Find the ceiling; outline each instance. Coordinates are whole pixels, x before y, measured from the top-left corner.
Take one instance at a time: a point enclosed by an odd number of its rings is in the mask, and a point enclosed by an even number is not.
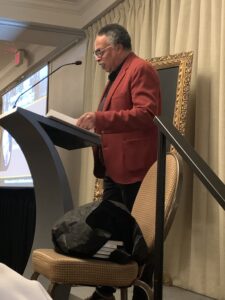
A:
[[[24,53],[34,46],[40,45],[44,47],[49,47],[49,49],[54,50],[65,47],[68,44],[77,42],[84,37],[84,28],[96,18],[102,14],[108,9],[122,0],[35,0],[0,0],[0,71],[14,61],[17,50],[23,49]]]

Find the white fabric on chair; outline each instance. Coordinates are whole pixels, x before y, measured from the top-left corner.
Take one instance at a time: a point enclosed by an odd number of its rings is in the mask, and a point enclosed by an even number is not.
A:
[[[3,300],[50,300],[52,299],[42,285],[38,281],[34,280],[30,280],[25,278],[4,264],[0,263],[0,299]]]

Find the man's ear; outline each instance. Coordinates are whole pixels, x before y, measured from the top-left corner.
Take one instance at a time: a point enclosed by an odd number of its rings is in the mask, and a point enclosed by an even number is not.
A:
[[[118,52],[124,51],[123,50],[123,46],[121,44],[117,44],[115,47]]]

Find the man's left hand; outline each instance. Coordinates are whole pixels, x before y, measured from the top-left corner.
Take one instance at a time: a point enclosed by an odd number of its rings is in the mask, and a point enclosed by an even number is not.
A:
[[[95,128],[95,118],[96,120],[95,113],[93,112],[86,112],[88,113],[84,113],[78,120],[76,125],[79,127],[89,130],[90,130]]]

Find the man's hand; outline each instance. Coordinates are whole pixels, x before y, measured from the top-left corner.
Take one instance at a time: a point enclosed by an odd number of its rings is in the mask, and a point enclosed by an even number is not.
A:
[[[86,112],[88,113],[84,113],[78,120],[76,125],[80,127],[85,129],[90,130],[95,128],[95,113],[93,112]]]

